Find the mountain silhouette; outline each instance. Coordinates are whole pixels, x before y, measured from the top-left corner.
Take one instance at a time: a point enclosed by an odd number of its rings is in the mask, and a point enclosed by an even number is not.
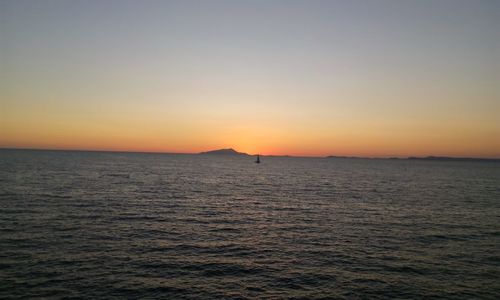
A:
[[[246,153],[239,152],[231,148],[226,148],[228,149],[221,149],[208,151],[204,152],[200,152],[199,154],[208,155],[249,155]]]

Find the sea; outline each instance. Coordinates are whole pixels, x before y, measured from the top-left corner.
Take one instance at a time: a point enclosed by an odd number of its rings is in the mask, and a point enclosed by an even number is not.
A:
[[[500,163],[380,159],[261,157],[261,164],[254,163],[255,157],[234,155],[156,154],[66,151],[0,150],[0,299],[500,299]]]

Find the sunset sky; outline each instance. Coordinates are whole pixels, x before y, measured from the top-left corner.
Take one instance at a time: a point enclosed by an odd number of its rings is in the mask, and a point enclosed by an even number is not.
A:
[[[230,147],[249,153],[301,155],[412,156],[438,155],[500,158],[500,1],[395,1],[23,1],[0,0],[0,148],[80,149],[166,152],[194,152]]]

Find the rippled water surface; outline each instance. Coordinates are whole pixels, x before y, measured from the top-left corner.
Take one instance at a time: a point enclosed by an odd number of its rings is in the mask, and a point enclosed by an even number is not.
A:
[[[21,297],[110,299],[137,298],[203,299],[288,298],[362,299],[395,298],[498,299],[500,295],[500,164],[479,162],[431,162],[425,161],[264,157],[261,164],[255,164],[252,157],[0,150],[0,299]]]

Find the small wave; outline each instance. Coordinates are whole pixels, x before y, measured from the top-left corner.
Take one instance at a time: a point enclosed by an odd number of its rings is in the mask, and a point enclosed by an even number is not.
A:
[[[53,194],[43,193],[41,194],[35,194],[34,196],[44,197],[49,198],[64,199],[68,199],[72,198],[71,196],[58,194]]]
[[[221,227],[215,227],[217,228],[213,228],[209,229],[209,231],[214,232],[232,232],[237,233],[242,231],[238,228],[230,227],[225,227],[219,228]]]
[[[383,269],[383,270],[391,272],[407,274],[412,274],[425,275],[429,274],[429,270],[425,269],[421,268],[423,269],[416,268],[409,266],[385,266]]]
[[[15,196],[19,196],[19,194],[10,192],[0,192],[0,198],[9,197]]]
[[[484,260],[489,262],[500,263],[500,256],[490,256],[484,259]]]
[[[113,218],[113,220],[120,221],[141,221],[156,220],[159,218],[155,216],[137,216],[131,215],[133,216],[118,216]]]
[[[336,276],[328,274],[314,273],[301,273],[299,274],[295,274],[286,276],[281,278],[277,281],[277,285],[280,286],[295,289],[307,289],[316,287],[324,285],[326,283],[332,283],[337,281]]]
[[[130,178],[130,174],[122,173],[109,173],[107,174],[103,174],[99,176],[102,177],[111,177],[126,178]]]
[[[216,263],[211,263],[207,264],[198,265],[193,268],[200,271],[206,276],[236,276],[243,275],[258,274],[266,271],[262,268],[258,267],[250,267],[238,264]]]

